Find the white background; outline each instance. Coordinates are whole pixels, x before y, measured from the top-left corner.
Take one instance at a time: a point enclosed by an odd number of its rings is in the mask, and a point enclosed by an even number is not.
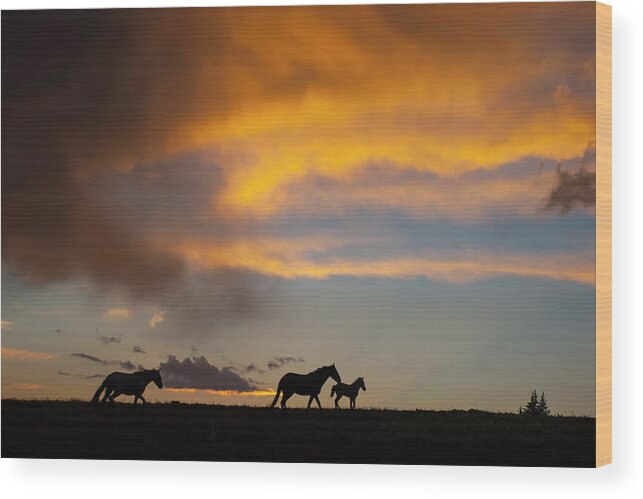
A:
[[[220,497],[308,497],[349,496],[381,498],[422,497],[520,498],[547,498],[642,497],[643,489],[643,347],[643,331],[637,313],[643,309],[642,272],[643,249],[641,193],[643,186],[643,130],[641,126],[643,81],[643,3],[639,0],[610,0],[613,7],[613,151],[613,259],[614,443],[613,464],[597,470],[585,469],[474,468],[433,466],[295,465],[243,463],[198,463],[17,460],[1,459],[0,464],[0,493],[6,497],[64,499],[79,497],[110,498],[115,496],[162,497],[206,496],[213,499]],[[219,5],[304,4],[322,3],[308,0],[263,2],[134,0],[0,0],[1,9],[37,8],[133,7]],[[393,1],[328,1],[324,3],[401,3]]]

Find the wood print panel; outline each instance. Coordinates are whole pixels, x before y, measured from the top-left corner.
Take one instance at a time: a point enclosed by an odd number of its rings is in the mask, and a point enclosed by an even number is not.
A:
[[[592,2],[11,11],[2,12],[2,455],[8,457],[115,458],[592,467],[610,460],[610,39],[609,8]]]

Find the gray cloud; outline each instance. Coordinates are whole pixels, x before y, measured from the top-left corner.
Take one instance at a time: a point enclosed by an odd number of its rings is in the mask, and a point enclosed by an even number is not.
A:
[[[136,345],[132,347],[132,352],[137,353],[143,354],[147,353],[141,348],[143,347],[137,346]]]
[[[70,373],[63,371],[58,371],[58,374],[62,376],[73,377],[87,379],[104,378],[105,376],[104,374],[84,375],[82,375]]]
[[[72,353],[69,355],[76,357],[105,365],[113,365],[121,367],[123,369],[133,371],[138,367],[128,360],[126,361],[112,360],[110,361],[99,358],[95,356],[80,352],[78,353]],[[141,367],[139,364],[138,369]]]
[[[253,364],[249,364],[245,369],[244,367],[243,372],[248,373],[256,372],[257,373],[265,373],[265,371],[257,366],[255,365],[257,364],[251,363]]]
[[[169,355],[167,361],[160,364],[164,385],[170,388],[189,388],[205,390],[227,390],[241,392],[255,391],[256,386],[238,374],[230,367],[219,368],[209,363],[205,356],[189,358],[180,361],[173,355]]]
[[[547,201],[546,209],[551,210],[557,209],[562,214],[567,214],[578,206],[586,208],[592,207],[596,205],[596,178],[595,167],[596,155],[595,142],[591,141],[587,146],[584,152],[581,167],[576,171],[563,170],[560,163],[557,168],[557,181],[550,194]]]
[[[306,360],[302,357],[297,358],[288,356],[289,357],[275,357],[266,364],[266,367],[271,370],[279,369],[284,365],[288,363],[302,363]]]
[[[124,369],[129,370],[133,370],[137,369],[137,366],[135,365],[130,361],[112,361],[112,365],[113,364],[117,365]]]
[[[120,337],[116,337],[100,336],[98,339],[105,345],[113,343],[120,343],[121,341]]]
[[[99,363],[106,365],[108,364],[108,362],[104,360],[94,356],[88,354],[82,353],[72,353],[69,355],[80,358],[94,362]]]

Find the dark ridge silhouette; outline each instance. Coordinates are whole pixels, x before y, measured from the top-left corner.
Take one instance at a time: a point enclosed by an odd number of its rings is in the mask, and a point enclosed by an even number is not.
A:
[[[270,408],[172,402],[146,404],[144,411],[133,410],[131,404],[113,404],[109,411],[98,411],[85,401],[21,400],[3,399],[1,404],[2,458],[165,460],[170,461],[282,462],[519,466],[594,467],[596,419],[587,417],[527,417],[516,414],[458,410],[449,411],[361,409],[339,411],[331,408],[313,411],[291,408],[286,411],[276,411]]]
[[[339,401],[344,395],[350,399],[350,409],[355,409],[356,403],[356,399],[359,393],[360,388],[366,391],[365,381],[363,377],[358,377],[352,384],[338,383],[331,388],[331,398],[336,394],[335,405],[335,409],[340,409]]]
[[[288,373],[283,376],[278,384],[277,393],[271,404],[271,408],[275,406],[282,393],[281,408],[286,408],[286,401],[294,394],[309,396],[307,407],[309,409],[314,399],[321,410],[321,404],[318,396],[324,383],[330,377],[341,384],[341,378],[334,364],[333,365],[321,367],[307,374]]]
[[[131,374],[119,372],[114,372],[108,375],[95,393],[91,403],[97,404],[102,391],[105,390],[102,402],[108,401],[113,402],[116,398],[122,394],[134,396],[134,406],[139,398],[144,405],[146,402],[142,395],[149,383],[154,382],[160,389],[164,388],[159,370],[153,369],[151,370],[144,370]]]

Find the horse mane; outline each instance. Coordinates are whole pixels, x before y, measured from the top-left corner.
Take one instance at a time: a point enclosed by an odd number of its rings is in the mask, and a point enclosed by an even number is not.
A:
[[[310,374],[318,373],[324,370],[329,368],[331,366],[322,366],[309,373]]]

